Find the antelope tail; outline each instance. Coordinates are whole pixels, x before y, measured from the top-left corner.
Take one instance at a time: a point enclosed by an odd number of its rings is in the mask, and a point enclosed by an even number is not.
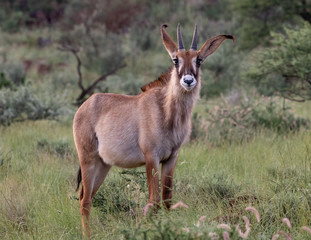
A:
[[[77,174],[77,184],[76,191],[80,190],[79,189],[80,184],[82,180],[82,177],[81,168],[80,166]]]

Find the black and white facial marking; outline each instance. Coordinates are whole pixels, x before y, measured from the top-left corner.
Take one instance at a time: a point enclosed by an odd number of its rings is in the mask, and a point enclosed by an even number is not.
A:
[[[175,66],[180,80],[180,84],[186,91],[190,91],[196,87],[197,83],[197,79],[199,68],[199,63],[197,57],[197,51],[193,51],[189,50],[191,51],[182,51],[178,52],[177,56],[173,60]]]

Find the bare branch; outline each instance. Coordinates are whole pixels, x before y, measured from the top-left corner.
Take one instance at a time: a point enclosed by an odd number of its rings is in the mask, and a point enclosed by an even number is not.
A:
[[[84,99],[86,95],[91,95],[97,84],[101,82],[106,80],[108,76],[112,75],[120,69],[126,66],[126,65],[124,62],[122,65],[116,66],[112,69],[106,73],[101,76],[93,82],[90,86],[85,89],[84,89],[76,100],[77,104],[80,104]]]
[[[82,75],[81,68],[82,63],[80,58],[78,54],[79,50],[73,47],[74,46],[63,45],[58,47],[58,50],[63,51],[71,52],[75,57],[77,62],[77,67],[76,67],[78,75],[78,85],[82,91],[82,92],[86,90],[85,89],[83,86],[83,82],[82,84],[83,79]]]

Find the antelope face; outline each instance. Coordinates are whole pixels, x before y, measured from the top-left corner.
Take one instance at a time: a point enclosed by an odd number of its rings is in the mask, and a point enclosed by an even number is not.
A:
[[[235,37],[230,35],[218,35],[214,37],[207,40],[199,50],[197,50],[197,25],[195,25],[190,51],[186,51],[183,44],[182,36],[180,30],[180,25],[178,24],[177,32],[177,36],[178,46],[177,45],[166,32],[165,29],[168,25],[162,25],[161,30],[162,40],[165,47],[172,59],[178,74],[180,84],[186,91],[190,91],[194,89],[198,85],[199,77],[199,68],[201,63],[218,48],[225,39],[231,39],[235,42]]]
[[[174,64],[179,77],[179,82],[182,87],[187,91],[192,91],[190,90],[194,89],[197,84],[199,79],[197,78],[199,70],[199,68],[197,56],[197,52],[192,50],[188,51],[183,50],[185,51],[179,51],[175,59],[173,59]]]

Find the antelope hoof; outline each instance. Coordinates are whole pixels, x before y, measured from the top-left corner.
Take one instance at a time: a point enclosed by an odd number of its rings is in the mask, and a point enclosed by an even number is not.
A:
[[[152,203],[148,203],[143,209],[143,215],[146,216],[150,210],[152,210],[154,208],[154,204]]]

